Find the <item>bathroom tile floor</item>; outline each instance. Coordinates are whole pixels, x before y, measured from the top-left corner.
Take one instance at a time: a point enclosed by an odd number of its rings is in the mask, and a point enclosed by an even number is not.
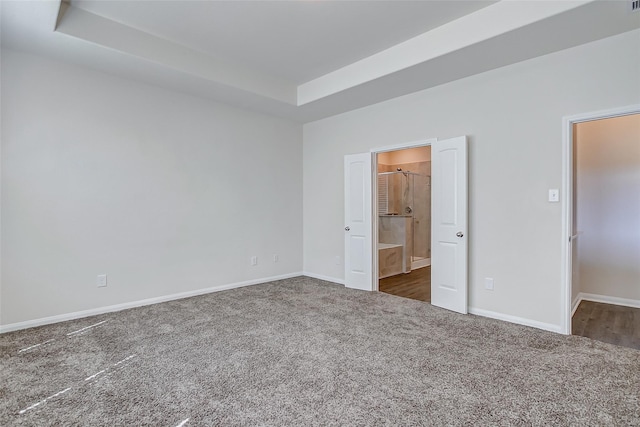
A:
[[[575,313],[572,319],[572,334],[586,337],[608,343],[640,350],[640,308],[636,308],[586,301],[582,301]]]
[[[430,266],[411,271],[409,274],[401,274],[385,278],[379,280],[379,291],[398,296],[427,302],[431,303],[431,267]]]

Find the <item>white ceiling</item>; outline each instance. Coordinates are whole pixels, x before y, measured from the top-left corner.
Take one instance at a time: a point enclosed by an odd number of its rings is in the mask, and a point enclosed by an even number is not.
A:
[[[34,53],[230,104],[303,122],[315,120],[524,60],[620,33],[640,28],[640,13],[630,13],[626,1],[563,0],[503,1],[498,2],[458,1],[182,1],[74,1],[61,5],[59,0],[39,1],[0,0],[2,47]]]
[[[259,72],[273,75],[300,84],[352,63],[489,5],[496,1],[208,1],[72,1],[71,5],[95,14],[225,60],[248,66]]]

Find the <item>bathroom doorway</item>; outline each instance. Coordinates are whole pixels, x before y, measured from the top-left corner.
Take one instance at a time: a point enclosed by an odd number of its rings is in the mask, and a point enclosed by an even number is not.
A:
[[[431,145],[377,153],[377,189],[376,193],[377,217],[378,291],[431,303]]]

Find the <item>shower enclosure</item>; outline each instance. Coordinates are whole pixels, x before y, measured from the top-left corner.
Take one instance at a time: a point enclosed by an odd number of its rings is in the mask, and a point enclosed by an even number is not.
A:
[[[383,172],[378,172],[378,212],[380,217],[399,216],[411,218],[411,233],[410,246],[408,250],[411,261],[411,270],[430,265],[431,251],[430,245],[431,237],[431,203],[430,162],[421,162],[421,168],[425,173],[413,172],[399,168],[395,171]]]

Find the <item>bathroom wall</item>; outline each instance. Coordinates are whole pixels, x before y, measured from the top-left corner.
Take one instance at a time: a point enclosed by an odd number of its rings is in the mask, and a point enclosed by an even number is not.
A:
[[[388,165],[395,164],[402,164],[416,162],[426,162],[431,161],[431,151],[430,147],[416,147],[414,148],[410,148],[399,150],[380,153],[378,159],[379,163],[383,163]]]

